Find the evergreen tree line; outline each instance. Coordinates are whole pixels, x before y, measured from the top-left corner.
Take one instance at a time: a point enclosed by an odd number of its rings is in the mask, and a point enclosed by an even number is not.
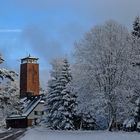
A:
[[[88,32],[85,35],[81,40],[75,43],[74,63],[70,65],[66,58],[53,60],[50,80],[48,82],[48,90],[46,104],[46,125],[50,128],[56,130],[75,130],[79,129],[86,130],[103,129],[114,130],[118,129],[131,130],[139,130],[140,114],[140,45],[140,18],[136,17],[133,24],[133,28],[131,32],[124,26],[120,24],[115,21],[108,21],[102,25],[98,25],[94,27]]]

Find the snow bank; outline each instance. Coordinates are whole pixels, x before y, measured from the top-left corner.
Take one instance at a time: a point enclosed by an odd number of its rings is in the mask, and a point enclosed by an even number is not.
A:
[[[42,128],[36,128],[28,130],[22,138],[19,139],[22,140],[139,140],[140,138],[140,133],[135,132],[131,133],[125,132],[115,132],[99,131],[52,131]]]
[[[3,133],[11,129],[8,129],[0,128],[0,133]]]

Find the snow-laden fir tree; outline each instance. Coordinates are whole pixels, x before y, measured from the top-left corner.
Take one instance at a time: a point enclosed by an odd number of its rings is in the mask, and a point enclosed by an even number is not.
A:
[[[80,124],[79,122],[80,126],[80,130],[93,130],[98,129],[98,126],[97,126],[95,118],[94,119],[93,114],[92,116],[90,112],[89,111],[88,113],[86,109],[85,111],[79,114],[78,113],[80,120]]]
[[[133,65],[137,65],[139,63],[140,53],[140,17],[138,16],[137,16],[134,21],[133,24],[131,35],[132,35],[132,44],[133,48],[132,46],[133,55],[133,59],[132,62],[133,60]]]
[[[129,116],[124,122],[123,125],[123,129],[126,131],[136,131],[136,130],[140,131],[140,97],[136,100],[135,104],[136,102],[136,104],[133,116]]]
[[[135,120],[137,123],[140,122],[140,96],[136,101],[136,102],[135,115],[134,113]]]
[[[76,101],[76,95],[72,93],[72,89],[71,88],[70,83],[72,79],[71,71],[70,70],[70,66],[67,59],[66,58],[64,59],[58,59],[53,61],[52,64],[51,78],[48,83],[48,94],[46,102],[46,106],[47,122],[47,126],[51,128],[51,129],[62,130],[67,130],[74,129],[73,120],[73,114],[75,113]]]
[[[136,104],[135,115],[134,115],[137,126],[136,125],[136,130],[140,132],[140,97],[136,100]]]
[[[62,105],[59,109],[61,112],[61,117],[62,121],[60,126],[62,130],[71,130],[75,129],[74,123],[75,119],[74,121],[74,117],[76,114],[76,107],[77,105],[76,100],[77,96],[76,95],[73,91],[71,85],[69,85],[71,84],[67,85],[65,89],[63,90],[61,94],[62,94],[63,97],[62,98],[63,102],[62,100]]]
[[[140,17],[138,16],[137,16],[134,21],[133,26],[132,35],[137,38],[140,38]]]
[[[138,16],[137,16],[134,21],[133,23],[132,36],[132,43],[131,41],[132,47],[132,51],[130,59],[131,59],[131,64],[132,64],[129,70],[130,74],[129,74],[131,81],[129,82],[131,87],[131,89],[132,87],[134,92],[132,92],[130,96],[131,96],[130,100],[133,106],[134,107],[135,107],[135,103],[138,99],[139,101],[140,93],[140,17]]]

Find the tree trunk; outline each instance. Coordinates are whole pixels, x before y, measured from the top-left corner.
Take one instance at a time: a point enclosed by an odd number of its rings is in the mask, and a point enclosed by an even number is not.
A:
[[[109,124],[108,131],[112,131],[112,127],[114,122],[114,118],[112,117]]]

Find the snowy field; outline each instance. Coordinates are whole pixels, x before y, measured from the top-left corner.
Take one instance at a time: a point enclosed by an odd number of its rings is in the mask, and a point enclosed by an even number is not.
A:
[[[125,132],[115,132],[99,131],[94,131],[90,132],[86,131],[60,131],[50,131],[45,129],[39,128],[35,128],[33,129],[29,129],[22,138],[19,138],[19,140],[140,140],[140,133],[134,132],[129,132],[131,133]]]

